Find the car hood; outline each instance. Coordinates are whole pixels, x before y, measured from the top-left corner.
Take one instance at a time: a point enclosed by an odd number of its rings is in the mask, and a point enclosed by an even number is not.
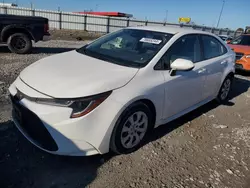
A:
[[[125,85],[134,77],[139,69],[118,65],[97,59],[78,53],[76,50],[64,53],[51,56],[40,60],[31,65],[22,71],[20,75],[20,79],[29,86],[41,93],[56,98],[75,98],[89,96],[100,93],[116,89]]]
[[[242,45],[236,45],[228,44],[231,48],[232,49],[236,52],[247,54],[250,54],[250,46]]]

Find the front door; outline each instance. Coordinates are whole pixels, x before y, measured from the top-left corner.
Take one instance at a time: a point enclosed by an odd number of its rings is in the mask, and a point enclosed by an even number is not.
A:
[[[206,77],[206,71],[201,60],[201,52],[200,43],[199,39],[197,35],[185,35],[176,41],[163,56],[161,59],[165,66],[164,66],[166,70],[161,72],[164,74],[165,82],[164,86],[165,92],[165,96],[163,118],[166,119],[179,113],[200,102],[204,99],[203,94],[203,90],[204,84]],[[196,65],[192,70],[188,71],[176,71],[175,75],[170,75],[170,66],[172,62],[179,58],[191,60]]]

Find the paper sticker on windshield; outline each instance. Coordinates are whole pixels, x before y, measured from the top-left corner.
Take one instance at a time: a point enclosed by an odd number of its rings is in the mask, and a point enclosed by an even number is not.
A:
[[[154,44],[159,44],[163,41],[161,40],[155,39],[147,38],[143,38],[139,41],[142,42]]]

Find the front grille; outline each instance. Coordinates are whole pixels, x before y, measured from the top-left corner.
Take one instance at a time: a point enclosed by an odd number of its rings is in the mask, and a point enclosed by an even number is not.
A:
[[[19,126],[26,135],[30,138],[31,138],[34,143],[40,147],[47,150],[52,151],[57,151],[58,147],[54,140],[42,122],[38,117],[38,116],[18,102],[18,98],[10,96],[13,106],[13,118],[18,122]]]
[[[241,58],[245,55],[242,53],[236,53],[236,60],[242,59]]]

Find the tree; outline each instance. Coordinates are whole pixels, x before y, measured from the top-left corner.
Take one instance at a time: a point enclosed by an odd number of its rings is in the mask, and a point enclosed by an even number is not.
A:
[[[239,28],[235,31],[238,33],[243,34],[244,33],[244,29],[243,28]]]
[[[250,27],[246,27],[245,32],[248,34],[250,34]]]

